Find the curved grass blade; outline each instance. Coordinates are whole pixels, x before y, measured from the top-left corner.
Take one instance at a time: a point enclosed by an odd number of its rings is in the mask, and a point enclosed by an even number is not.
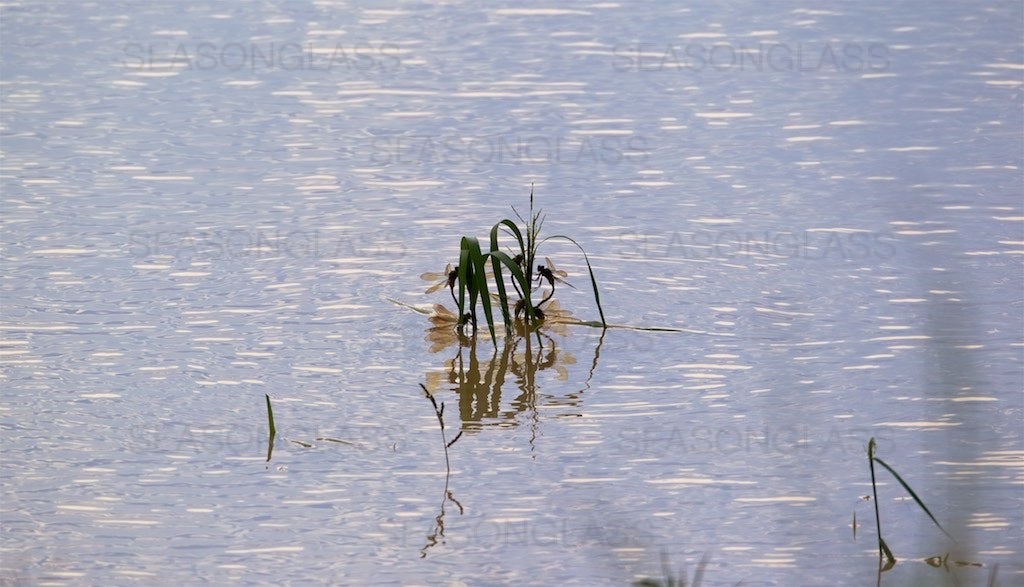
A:
[[[484,310],[485,317],[493,343],[496,347],[496,336],[486,275],[486,256],[481,251],[478,239],[474,237],[463,237],[463,242],[468,249],[473,274],[471,278],[470,293],[471,312],[475,312],[476,299],[479,298]]]
[[[276,434],[276,429],[269,394],[265,394],[266,403],[268,416],[269,430],[269,435],[273,438]]]
[[[706,332],[695,330],[691,330],[668,327],[651,327],[635,326],[615,324],[606,324],[599,321],[594,321],[574,320],[572,324],[596,328],[609,329],[622,329],[638,331],[661,332],[675,332],[697,334],[707,334]],[[417,309],[419,313],[427,313]]]
[[[475,319],[476,303],[480,293],[476,286],[477,283],[475,277],[476,258],[478,255],[474,254],[472,243],[475,239],[471,237],[463,237],[462,238],[462,245],[467,252],[468,256],[466,280],[466,285],[469,295],[469,306],[468,310]],[[476,320],[472,322],[476,327]]]
[[[510,271],[521,287],[523,287],[526,281],[526,277],[521,268],[515,261],[513,258],[509,257],[507,253],[499,250],[492,250],[489,254],[492,258],[502,262]]]
[[[267,455],[267,461],[268,463],[271,459],[274,441],[276,435],[276,431],[269,394],[265,394],[269,428],[268,450]]]
[[[491,261],[498,295],[504,323],[506,328],[506,334],[510,333],[512,321],[509,310],[508,297],[503,274],[501,270],[499,260],[492,255]],[[512,221],[508,219],[504,219],[493,226],[490,232],[490,248],[491,252],[500,251],[498,240],[499,230],[502,226],[506,227],[517,239],[521,253],[525,251],[525,247],[522,236],[517,225]]]
[[[499,259],[491,255],[492,272],[495,280],[499,303],[499,307],[502,313],[503,322],[505,326],[506,335],[511,334],[511,319],[509,309],[508,296]],[[492,228],[491,237],[491,251],[498,250],[497,245],[496,230]]]
[[[476,267],[475,276],[476,282],[475,286],[478,292],[492,341],[496,348],[497,344],[494,321],[492,312],[491,301],[487,284],[486,269],[485,270],[486,256],[481,254],[477,244],[475,263]]]
[[[490,237],[491,250],[498,250],[498,239],[497,239],[500,227],[505,226],[516,238],[518,242],[520,250],[524,250],[525,246],[522,234],[517,225],[511,219],[503,219],[492,227]]]
[[[873,437],[869,440],[868,447],[868,453],[875,512],[876,522],[876,529],[879,545],[879,558],[880,562],[884,552],[890,566],[895,563],[895,559],[882,537],[881,532],[879,505],[877,494],[876,479],[874,464],[876,459],[874,455],[876,443]]]
[[[458,288],[459,292],[458,299],[458,308],[459,322],[460,330],[463,325],[463,320],[466,314],[466,309],[465,305],[468,282],[468,278],[470,273],[470,255],[465,237],[463,237],[460,246],[460,250],[458,272]],[[471,304],[473,297],[471,293]]]
[[[946,536],[955,541],[955,540],[941,525],[919,497],[894,469],[878,457],[874,457],[874,461],[876,461],[892,474],[901,485],[907,491],[917,504],[928,516],[933,522]]]
[[[530,284],[527,280],[528,279],[518,264],[504,252],[497,250],[492,250],[490,254],[493,260],[499,261],[507,267],[512,274],[513,278],[519,283],[521,289],[524,293],[526,305],[526,311],[530,320],[534,320],[534,314],[532,302],[530,298],[531,293]],[[505,323],[510,325],[510,322]]]
[[[595,302],[601,319],[602,326],[607,327],[607,323],[600,302],[598,288],[595,277],[586,252],[580,244],[572,238],[565,235],[553,235],[542,240],[541,243],[554,239],[563,239],[568,241],[575,245],[580,250],[583,255],[588,268],[594,295]]]
[[[499,260],[491,255],[492,270],[494,277],[497,291],[499,307],[505,327],[506,335],[511,334],[511,317],[509,311],[509,307],[507,290],[504,281],[503,273],[501,272]]]

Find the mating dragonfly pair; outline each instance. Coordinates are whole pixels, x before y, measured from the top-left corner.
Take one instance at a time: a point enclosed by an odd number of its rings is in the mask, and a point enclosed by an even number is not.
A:
[[[546,265],[537,265],[537,281],[540,286],[546,279],[551,290],[535,308],[535,313],[539,319],[544,320],[544,314],[539,308],[551,299],[554,293],[555,283],[563,284],[575,289],[573,285],[564,279],[568,274],[564,271],[557,269],[549,258],[545,257]],[[431,294],[447,286],[452,296],[453,301],[458,304],[454,291],[454,287],[458,281],[459,271],[458,265],[453,269],[449,262],[443,272],[428,272],[421,275],[422,279],[435,282],[424,293]],[[524,309],[526,304],[522,299],[516,303],[515,312],[517,318]],[[525,263],[522,254],[515,256],[514,261],[521,266]],[[492,275],[489,271],[488,276]]]
[[[437,281],[424,292],[428,294],[433,293],[446,286],[452,291],[458,279],[458,266],[453,268],[449,262],[443,272],[427,272],[420,275],[422,280]],[[555,282],[564,284],[575,289],[576,287],[563,279],[568,276],[567,272],[556,269],[550,258],[545,257],[546,265],[537,265],[537,280],[539,284],[544,278],[553,289]],[[514,259],[522,265],[522,255],[517,255]],[[488,272],[489,276],[493,274]]]

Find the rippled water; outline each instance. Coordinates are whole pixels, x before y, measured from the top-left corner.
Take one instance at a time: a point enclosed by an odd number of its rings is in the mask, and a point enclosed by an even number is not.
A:
[[[885,584],[1014,584],[1022,581],[1022,270],[1024,247],[1021,162],[1022,14],[1020,3],[805,6],[776,3],[679,6],[602,3],[569,7],[407,3],[372,9],[320,1],[236,4],[10,2],[0,9],[3,204],[2,363],[2,574],[6,583],[246,583],[613,584],[703,573],[704,584],[858,584],[875,581],[874,515],[865,445],[874,436],[881,456],[905,477],[958,542],[948,540],[882,471],[882,530],[900,562],[881,579]],[[427,337],[430,321],[408,308],[446,302],[447,291],[425,296],[419,274],[456,262],[458,240],[526,207],[531,184],[550,231],[576,237],[590,254],[609,323],[681,329],[659,332],[574,326],[495,352],[486,337],[465,348]],[[553,244],[547,251],[580,291],[559,290],[560,301],[582,319],[597,319],[582,260],[571,248]],[[278,436],[268,464],[265,395],[272,397]],[[445,441],[421,382],[444,404]],[[447,479],[443,444],[460,432]],[[925,560],[950,553],[945,569]]]

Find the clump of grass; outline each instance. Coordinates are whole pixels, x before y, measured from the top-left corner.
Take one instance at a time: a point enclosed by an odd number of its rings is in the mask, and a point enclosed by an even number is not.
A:
[[[872,437],[869,441],[867,449],[870,469],[876,522],[876,528],[879,546],[879,562],[881,571],[889,570],[895,565],[896,559],[882,536],[875,470],[876,462],[884,468],[894,477],[932,521],[948,538],[953,539],[951,535],[944,529],[917,494],[909,485],[893,468],[880,458],[875,455],[876,445],[875,439]],[[883,556],[885,560],[885,565],[882,564]]]
[[[600,301],[598,286],[586,252],[577,241],[565,235],[540,236],[545,217],[541,212],[534,212],[533,192],[531,188],[529,215],[525,218],[513,207],[516,217],[523,226],[508,218],[503,219],[491,227],[489,238],[489,249],[485,254],[477,237],[463,236],[460,241],[458,265],[453,269],[448,265],[443,273],[425,273],[421,277],[432,280],[441,279],[426,291],[431,293],[447,285],[458,310],[457,327],[462,330],[468,323],[475,333],[478,325],[477,306],[481,307],[492,341],[496,345],[495,319],[488,275],[492,278],[495,291],[494,298],[506,327],[506,334],[511,333],[514,320],[522,320],[525,325],[537,325],[545,319],[543,305],[552,299],[557,283],[567,284],[548,258],[544,257],[546,264],[539,264],[539,249],[544,243],[555,240],[569,241],[580,250],[587,265],[595,301],[600,317],[600,327],[607,327]],[[501,235],[514,239],[508,252],[501,250]],[[546,285],[550,289],[537,303],[536,299]]]

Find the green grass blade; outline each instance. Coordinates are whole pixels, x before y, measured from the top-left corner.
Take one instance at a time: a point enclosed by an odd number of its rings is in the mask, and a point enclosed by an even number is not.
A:
[[[492,250],[489,254],[494,259],[498,260],[508,268],[521,287],[525,287],[529,285],[525,283],[526,277],[522,270],[512,257],[508,256],[505,252],[497,250]]]
[[[267,463],[271,460],[273,445],[276,434],[276,429],[269,394],[265,394],[269,428]]]
[[[512,318],[509,309],[508,296],[500,261],[492,256],[491,261],[501,310],[507,334],[511,332]],[[493,226],[490,232],[490,252],[500,251],[499,240],[500,227],[504,226],[517,238],[520,252],[524,254],[525,247],[522,235],[517,225],[509,219],[504,219]]]
[[[881,559],[884,550],[891,561],[892,558],[889,550],[882,537],[881,530],[879,505],[877,493],[876,475],[874,465],[874,453],[876,445],[874,437],[869,440],[867,451],[869,459],[869,464],[871,476],[871,481],[876,522],[876,529],[879,545],[879,558]]]
[[[458,298],[459,302],[458,309],[459,321],[460,329],[463,324],[462,320],[467,311],[466,304],[466,296],[468,284],[468,277],[471,272],[470,255],[465,237],[463,237],[460,246],[460,250],[458,270],[458,287],[459,293]]]
[[[503,321],[507,335],[511,333],[511,328],[512,318],[509,311],[508,295],[504,280],[504,275],[501,269],[501,264],[499,260],[491,255],[488,255],[491,261],[494,278],[498,296],[499,308],[501,310]]]
[[[518,241],[519,249],[524,250],[525,246],[521,231],[515,223],[509,219],[504,219],[492,227],[490,237],[491,250],[499,250],[498,241],[498,236],[500,227],[504,226],[508,228]]]
[[[507,335],[511,333],[511,318],[509,310],[508,297],[500,261],[496,258],[491,256],[492,271],[494,275],[495,284],[499,300],[499,307],[502,313],[503,321]],[[498,250],[497,242],[496,226],[491,232],[491,251]]]
[[[553,235],[542,240],[541,243],[554,239],[563,239],[568,241],[575,245],[580,250],[583,255],[588,268],[594,295],[595,302],[601,319],[601,324],[606,327],[607,324],[600,301],[599,293],[597,283],[588,257],[582,246],[572,238],[565,235]]]
[[[532,301],[530,298],[531,292],[530,283],[526,280],[528,279],[518,264],[504,252],[496,250],[492,250],[490,254],[492,259],[499,261],[507,267],[512,274],[513,278],[517,281],[526,298],[526,307],[527,313],[531,320],[533,319],[533,310]]]
[[[268,417],[269,429],[269,434],[272,438],[276,435],[276,429],[271,405],[271,401],[268,394],[265,394]]]
[[[648,327],[624,325],[612,324],[605,324],[599,321],[592,321],[576,320],[571,323],[578,325],[606,329],[621,329],[637,331],[652,332],[671,332],[701,334],[707,334],[706,332],[667,327]],[[415,308],[411,308],[418,312],[427,313],[423,311]]]
[[[475,315],[477,299],[480,293],[477,289],[475,275],[476,256],[474,253],[472,244],[476,239],[472,237],[463,236],[461,242],[461,250],[465,251],[467,262],[466,264],[465,283],[469,296],[469,306],[468,310],[471,314]],[[460,267],[460,279],[463,278],[461,271],[463,267]]]
[[[475,309],[476,298],[479,297],[484,311],[485,317],[492,340],[492,344],[497,345],[490,296],[488,290],[486,274],[486,257],[481,251],[478,239],[474,237],[462,237],[469,250],[469,259],[472,267],[471,288],[471,303]]]
[[[939,529],[949,538],[955,540],[941,525],[919,497],[894,469],[878,457],[874,457],[874,461],[876,461],[892,474],[901,485],[907,491],[917,504],[928,516]]]
[[[475,274],[476,280],[476,287],[480,294],[480,298],[492,342],[496,348],[497,342],[494,321],[491,304],[491,299],[487,285],[486,268],[486,258],[477,248],[476,268]]]

